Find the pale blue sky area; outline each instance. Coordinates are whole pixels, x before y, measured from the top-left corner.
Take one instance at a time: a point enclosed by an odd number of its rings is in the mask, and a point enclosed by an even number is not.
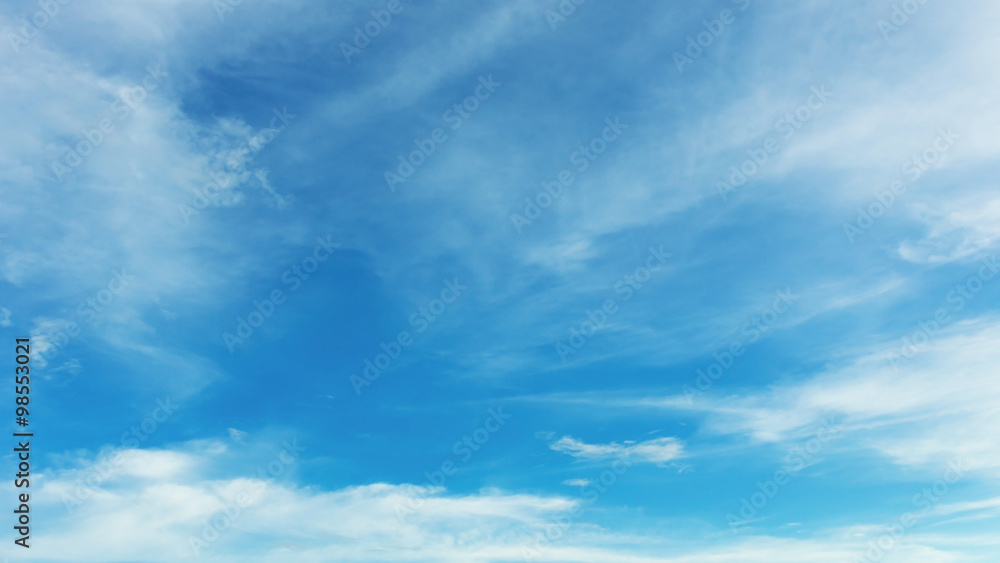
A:
[[[0,335],[32,338],[32,548],[3,547],[10,561],[413,562],[996,562],[1000,508],[1000,388],[997,384],[1000,220],[997,4],[988,1],[616,2],[589,0],[302,2],[212,0],[108,3],[54,0],[50,3],[0,2],[0,190]]]

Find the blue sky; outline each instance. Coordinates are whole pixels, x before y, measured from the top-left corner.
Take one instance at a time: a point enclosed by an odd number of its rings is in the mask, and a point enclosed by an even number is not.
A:
[[[722,562],[997,561],[1000,390],[995,379],[1000,331],[1000,213],[995,2],[810,1],[778,5],[750,0],[686,3],[519,0],[465,4],[422,2],[71,2],[0,4],[0,111],[8,132],[0,141],[0,334],[32,338],[33,548],[4,547],[9,561],[379,561]]]

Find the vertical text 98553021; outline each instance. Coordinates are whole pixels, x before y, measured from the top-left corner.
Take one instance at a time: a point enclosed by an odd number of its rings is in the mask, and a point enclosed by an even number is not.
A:
[[[30,361],[30,338],[18,338],[15,343],[16,364],[15,371],[15,423],[22,428],[22,432],[15,431],[13,435],[18,445],[14,449],[18,464],[14,482],[17,493],[17,506],[13,511],[16,519],[14,528],[18,535],[13,543],[29,549],[30,525],[30,496],[28,490],[30,486],[30,438],[34,434],[23,430],[28,424],[29,409]]]

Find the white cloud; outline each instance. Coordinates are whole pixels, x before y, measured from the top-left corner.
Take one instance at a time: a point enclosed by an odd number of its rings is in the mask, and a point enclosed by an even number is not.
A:
[[[379,483],[326,491],[314,487],[300,488],[287,481],[265,481],[253,476],[219,477],[230,452],[219,442],[193,442],[173,449],[109,451],[95,460],[78,459],[73,469],[39,471],[33,512],[47,524],[32,535],[34,561],[166,562],[193,559],[192,538],[216,538],[199,545],[201,560],[223,563],[293,560],[308,563],[328,561],[363,562],[397,561],[498,563],[518,560],[553,523],[581,504],[580,500],[485,490],[475,494],[451,495],[440,489]],[[678,536],[617,534],[588,523],[583,512],[562,538],[546,543],[536,553],[538,561],[593,563],[616,561],[635,563],[757,563],[838,563],[863,554],[868,536],[881,531],[877,525],[822,532],[813,538],[791,539],[763,536],[693,539],[678,530]],[[911,535],[893,553],[915,563],[942,563],[960,560],[961,551],[975,544],[961,538]],[[64,511],[63,501],[96,473],[104,477],[90,480],[91,495],[70,513]],[[398,508],[416,503],[417,511],[400,522]],[[118,454],[122,457],[114,472],[101,467]],[[203,535],[214,522],[216,534]]]
[[[920,206],[919,215],[922,221],[928,225],[929,231],[924,238],[914,242],[907,241],[901,244],[899,252],[904,259],[915,262],[934,263],[948,262],[970,257],[995,248],[1000,240],[1000,198],[979,196],[975,197],[944,201],[933,207]]]
[[[565,436],[551,445],[551,449],[582,459],[591,460],[597,460],[613,458],[625,458],[633,462],[665,463],[685,456],[681,442],[675,438],[666,437],[641,442],[627,441],[622,444],[615,443],[603,444],[587,444],[569,436]]]
[[[707,414],[706,428],[717,433],[747,435],[755,440],[769,442],[798,440],[809,434],[823,417],[834,417],[844,438],[837,441],[835,448],[858,448],[876,450],[900,465],[931,468],[956,460],[972,470],[987,470],[992,476],[1000,472],[1000,388],[996,384],[993,367],[1000,361],[1000,324],[994,318],[943,328],[914,350],[907,348],[912,357],[895,367],[890,359],[894,353],[899,360],[903,341],[890,343],[890,348],[861,357],[849,366],[823,373],[803,383],[779,385],[765,392],[752,392],[725,399],[702,396],[689,408],[683,398],[672,397],[666,401],[639,401],[674,409],[690,408]]]
[[[198,391],[218,375],[217,367],[193,353],[169,349],[157,335],[149,304],[160,301],[189,304],[184,314],[198,314],[230,294],[229,276],[241,277],[271,266],[272,257],[239,250],[253,246],[255,236],[287,241],[295,237],[264,227],[234,238],[214,220],[212,206],[184,222],[180,205],[192,206],[195,193],[209,183],[215,173],[225,170],[231,178],[211,204],[215,206],[253,206],[286,200],[254,158],[270,136],[237,117],[199,119],[184,112],[181,90],[194,68],[161,64],[188,49],[188,45],[149,46],[185,29],[171,10],[204,9],[204,18],[190,28],[218,24],[211,6],[165,2],[111,10],[64,7],[52,25],[20,52],[0,61],[0,102],[4,109],[5,122],[22,132],[21,139],[0,138],[0,183],[23,187],[3,192],[9,204],[0,208],[0,222],[13,227],[0,259],[0,279],[16,286],[47,289],[24,292],[25,307],[58,312],[61,318],[37,318],[31,330],[40,368],[46,368],[46,353],[72,354],[79,342],[74,338],[67,353],[60,333],[74,321],[92,344],[101,341],[123,362],[163,366],[162,377],[148,382],[178,397]],[[78,307],[108,285],[112,270],[127,272],[136,279],[93,319],[80,316]],[[143,83],[147,65],[160,66],[168,75],[123,117],[112,110],[120,96]],[[98,140],[79,166],[55,181],[51,164],[63,161],[69,149],[85,142],[85,131]],[[103,29],[101,41],[85,42],[96,50],[81,52],[76,45],[64,50],[61,41],[85,35],[93,29]],[[97,134],[102,118],[110,120],[114,130]],[[267,124],[272,114],[246,117]],[[134,33],[140,29],[159,29],[159,34]],[[57,219],[59,229],[43,228]],[[110,45],[115,53],[101,52]],[[81,18],[94,25],[79,25]]]
[[[207,542],[200,546],[203,558],[213,561],[245,560],[265,561],[291,553],[297,561],[379,561],[390,555],[406,560],[486,561],[515,553],[515,547],[501,547],[505,539],[514,544],[552,517],[568,510],[578,501],[556,497],[544,497],[488,491],[466,496],[445,496],[441,490],[403,485],[373,484],[326,492],[248,476],[222,479],[209,477],[228,450],[220,443],[192,443],[176,450],[127,450],[109,453],[73,469],[43,473],[35,507],[53,522],[36,538],[33,550],[38,558],[81,561],[174,561],[192,558],[192,537]],[[63,500],[120,453],[121,459],[92,488],[92,493],[69,514],[62,514]],[[213,530],[206,531],[206,523],[223,522],[224,508],[233,514],[231,527],[220,523],[217,541]],[[400,507],[417,507],[404,522],[399,519]],[[97,536],[110,539],[107,543],[87,540]],[[251,551],[243,553],[250,541]]]
[[[977,501],[973,501],[942,504],[935,507],[933,511],[933,515],[953,515],[974,512],[983,517],[990,517],[1000,515],[1000,497],[986,499]]]

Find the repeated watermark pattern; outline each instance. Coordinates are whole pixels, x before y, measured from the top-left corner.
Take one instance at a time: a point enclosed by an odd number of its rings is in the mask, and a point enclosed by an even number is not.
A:
[[[941,479],[936,480],[931,486],[925,488],[919,493],[913,496],[912,505],[919,510],[908,511],[900,516],[898,520],[886,526],[885,531],[875,539],[868,542],[868,549],[864,555],[855,560],[855,563],[877,563],[883,561],[887,553],[896,547],[908,531],[918,523],[920,517],[928,515],[950,491],[952,486],[959,482],[967,471],[963,460],[949,462],[948,467]]]
[[[234,163],[226,161],[225,170],[219,171],[213,170],[208,172],[210,179],[200,190],[196,188],[189,204],[179,204],[178,209],[181,217],[185,225],[189,224],[191,217],[198,214],[225,194],[232,182],[234,186],[242,171],[234,168]],[[280,110],[273,107],[269,127],[260,130],[247,138],[244,142],[233,149],[234,153],[244,153],[248,161],[268,145],[275,140],[278,136],[298,115],[289,113],[287,105]]]
[[[575,502],[564,512],[552,518],[550,523],[545,526],[544,530],[536,534],[529,544],[521,546],[522,561],[534,561],[543,556],[553,543],[562,539],[569,533],[573,525],[582,514],[585,507],[595,504],[605,492],[618,483],[620,477],[626,473],[633,464],[626,454],[616,458],[608,469],[603,470],[596,480],[581,480],[580,498],[582,502]]]
[[[274,287],[262,301],[253,300],[252,309],[246,316],[236,316],[236,326],[232,333],[227,331],[223,333],[222,339],[230,353],[235,353],[237,346],[243,345],[266,321],[270,319],[277,309],[287,301],[287,296],[281,288]],[[316,273],[320,266],[330,258],[335,250],[340,247],[340,243],[333,243],[330,234],[325,237],[318,237],[316,245],[311,253],[282,274],[281,282],[286,285],[288,293],[295,293],[302,287],[303,283]]]
[[[785,464],[779,469],[774,472],[770,479],[757,483],[757,490],[748,497],[740,498],[740,505],[739,516],[733,513],[727,514],[727,521],[732,532],[736,532],[756,518],[769,502],[803,469],[813,464],[816,458],[829,442],[839,435],[841,428],[834,420],[829,418],[824,420],[822,425],[816,430],[815,435],[803,444],[792,448],[785,457]]]
[[[282,475],[288,467],[292,466],[307,448],[299,445],[294,438],[291,442],[284,441],[282,450],[270,461],[256,470],[244,487],[229,499],[220,504],[216,512],[204,522],[201,532],[198,536],[189,536],[188,541],[192,554],[197,557],[206,549],[219,540],[223,533],[232,528],[251,505],[260,498],[267,487],[269,481]]]
[[[576,178],[568,168],[557,173],[555,181],[545,181],[541,182],[542,189],[533,197],[526,197],[523,214],[513,213],[510,218],[518,234],[522,234],[524,228],[531,225],[537,219],[558,199],[563,195],[565,189],[572,185]],[[621,123],[620,117],[604,119],[605,126],[598,135],[582,145],[569,156],[570,163],[574,165],[578,173],[582,173],[589,169],[593,162],[606,152],[611,144],[616,142],[630,125]]]
[[[565,342],[561,340],[555,343],[555,350],[564,364],[570,356],[579,351],[597,331],[605,328],[611,316],[615,315],[621,308],[616,298],[607,298],[598,309],[585,311],[584,315],[586,319],[570,327],[569,332],[570,336]],[[615,282],[613,286],[616,295],[620,295],[622,303],[630,301],[635,293],[651,280],[652,274],[664,267],[672,254],[666,253],[662,244],[658,249],[654,247],[649,247],[649,254],[643,266],[639,266],[631,273],[624,276]]]
[[[415,343],[414,336],[408,329],[399,332],[394,340],[380,343],[381,352],[377,353],[372,359],[365,359],[363,364],[362,377],[351,373],[349,380],[357,396],[361,395],[364,388],[371,386],[402,354],[409,347]],[[444,280],[444,287],[441,291],[439,297],[429,301],[426,306],[421,306],[410,314],[408,318],[409,325],[414,329],[417,335],[424,333],[429,327],[443,315],[446,310],[460,298],[463,293],[469,289],[466,285],[461,284],[457,277],[450,280]]]
[[[56,181],[61,182],[65,176],[82,165],[87,158],[104,143],[107,137],[116,131],[116,127],[130,117],[133,113],[148,97],[150,93],[159,87],[168,74],[158,65],[147,65],[146,74],[141,81],[141,85],[132,87],[118,97],[111,107],[114,118],[103,118],[91,128],[84,129],[81,133],[82,139],[71,147],[67,146],[63,147],[64,153],[62,157],[51,162],[50,167]]]
[[[757,147],[750,148],[746,152],[748,158],[732,166],[728,179],[717,182],[716,188],[724,202],[756,176],[783,147],[782,142],[776,136],[769,136]],[[790,141],[814,117],[823,111],[828,101],[834,94],[826,89],[825,85],[811,87],[805,102],[778,119],[774,125],[774,129],[785,142]]]
[[[746,353],[748,345],[758,342],[780,318],[784,314],[799,300],[799,296],[792,294],[790,288],[778,292],[774,300],[770,306],[744,323],[740,328],[740,336],[722,351],[713,353],[713,361],[704,369],[697,369],[693,387],[687,384],[682,387],[687,403],[693,405],[694,397],[707,391],[731,368],[735,365],[736,361]]]
[[[63,493],[62,500],[67,511],[71,512],[93,496],[100,485],[115,475],[121,468],[125,461],[125,454],[128,450],[137,448],[151,436],[180,407],[172,403],[172,398],[155,400],[156,406],[150,411],[149,415],[121,435],[120,440],[121,448],[115,450],[113,454],[98,460],[87,474],[76,481],[76,487],[71,494]]]
[[[884,41],[890,41],[905,26],[911,21],[911,17],[916,15],[920,11],[923,6],[927,4],[928,0],[905,0],[899,3],[893,4],[891,14],[888,19],[878,19],[877,26]]]
[[[418,138],[413,141],[414,149],[408,155],[398,154],[398,164],[395,171],[387,170],[383,173],[387,186],[391,192],[395,192],[397,185],[405,183],[428,159],[432,155],[438,151],[441,146],[451,138],[444,128],[439,127],[431,131],[430,135],[424,138]],[[492,74],[485,76],[479,76],[477,85],[471,94],[445,111],[442,115],[442,119],[452,131],[456,131],[481,107],[481,103],[491,98],[502,83],[494,79]]]
[[[76,313],[82,321],[90,325],[95,325],[100,317],[109,307],[135,280],[136,276],[127,274],[124,268],[112,270],[110,278],[105,287],[95,292],[92,296],[85,299],[77,306]],[[31,335],[35,337],[40,336],[44,344],[36,354],[35,361],[43,367],[59,354],[61,350],[69,346],[71,341],[82,334],[82,327],[75,321],[68,321],[59,329]]]
[[[982,264],[976,273],[950,291],[945,298],[947,306],[938,308],[932,317],[918,322],[918,328],[910,334],[902,338],[899,343],[889,354],[887,360],[894,371],[917,355],[931,340],[939,335],[953,320],[952,314],[960,312],[984,289],[986,283],[994,279],[1000,271],[1000,265],[995,255],[990,257],[981,259]]]
[[[435,470],[423,473],[426,480],[425,486],[414,489],[414,493],[406,498],[405,504],[397,504],[394,510],[401,525],[423,506],[428,496],[435,490],[446,485],[448,478],[457,474],[461,465],[466,463],[490,441],[492,435],[500,431],[512,415],[503,412],[503,406],[487,409],[487,417],[482,425],[455,442],[452,448],[452,452],[455,457],[444,460]]]
[[[20,24],[14,28],[17,33],[8,32],[8,40],[14,53],[19,53],[22,47],[26,46],[46,28],[56,18],[62,13],[62,7],[67,5],[73,0],[38,0],[37,4],[40,8],[28,17],[21,19]]]
[[[861,236],[871,229],[877,221],[887,213],[894,205],[900,196],[904,195],[910,186],[914,184],[929,171],[932,166],[939,162],[960,137],[950,127],[946,129],[939,129],[933,143],[918,154],[910,157],[905,161],[902,167],[902,172],[906,175],[906,179],[894,181],[887,189],[877,190],[874,194],[874,201],[867,205],[858,208],[858,214],[856,220],[852,222],[844,222],[843,229],[848,240],[852,245]]]
[[[572,16],[577,13],[578,8],[587,2],[587,0],[561,0],[555,9],[549,9],[545,11],[545,16],[550,28],[554,31],[560,27]]]
[[[692,65],[718,38],[722,36],[726,29],[736,21],[738,14],[729,9],[723,9],[716,18],[709,20],[703,20],[702,24],[705,29],[696,34],[688,36],[685,48],[682,52],[675,51],[672,56],[678,73],[683,73],[686,66]],[[733,4],[738,4],[739,11],[743,12],[750,7],[751,0],[732,0]]]
[[[393,21],[393,16],[401,14],[405,7],[404,3],[399,0],[389,0],[383,9],[370,10],[371,19],[364,24],[354,27],[355,33],[350,42],[342,41],[339,46],[348,64],[352,63],[354,58],[361,54],[363,50],[370,46],[373,40],[380,35]]]

